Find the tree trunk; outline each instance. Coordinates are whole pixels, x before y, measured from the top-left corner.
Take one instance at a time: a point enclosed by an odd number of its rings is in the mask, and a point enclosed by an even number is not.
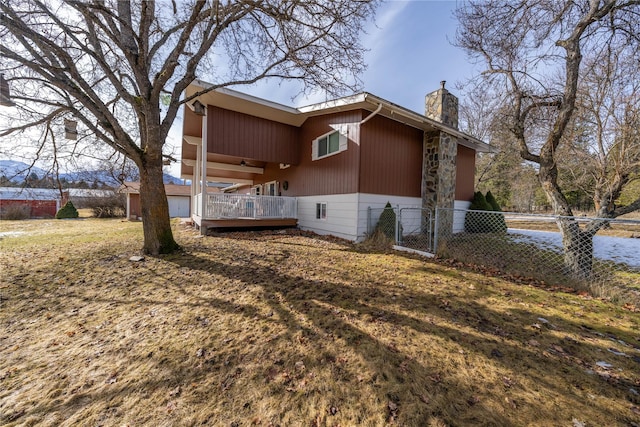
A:
[[[145,160],[140,168],[140,198],[144,237],[144,242],[143,251],[148,254],[155,255],[173,252],[179,248],[173,237],[170,221],[167,198],[163,181],[162,156],[160,154],[153,156],[145,155]]]
[[[591,276],[593,257],[593,238],[594,232],[581,230],[579,225],[576,221],[568,202],[563,194],[557,184],[557,167],[553,160],[543,159],[540,163],[539,178],[541,185],[552,205],[555,214],[561,217],[558,221],[558,226],[561,232],[563,244],[564,259],[565,271],[577,280],[581,281],[588,280]]]
[[[593,234],[589,232],[581,230],[574,218],[562,218],[557,221],[562,234],[564,254],[564,262],[567,272],[574,278],[581,281],[586,281],[590,279],[592,270],[593,254]]]

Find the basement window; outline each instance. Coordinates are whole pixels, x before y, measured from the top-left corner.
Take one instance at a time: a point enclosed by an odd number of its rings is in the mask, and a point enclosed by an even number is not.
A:
[[[326,202],[322,202],[320,203],[316,203],[316,219],[325,220],[326,220],[327,214],[327,204]]]

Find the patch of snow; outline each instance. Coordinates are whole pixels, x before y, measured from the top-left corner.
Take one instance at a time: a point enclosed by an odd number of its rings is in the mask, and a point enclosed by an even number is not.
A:
[[[618,263],[623,263],[633,268],[640,268],[640,239],[595,235],[593,239],[594,247],[594,256],[599,259],[612,261]],[[510,228],[508,231],[516,241],[527,243],[532,243],[543,249],[547,249],[562,252],[562,237],[560,232],[554,232],[533,230],[515,229]]]
[[[11,231],[7,232],[0,232],[0,238],[9,237],[13,237],[18,236],[23,234],[27,234],[25,232],[17,231]]]

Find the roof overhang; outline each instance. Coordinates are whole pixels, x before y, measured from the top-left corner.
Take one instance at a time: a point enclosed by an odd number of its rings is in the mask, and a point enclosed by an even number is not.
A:
[[[363,109],[369,111],[379,111],[376,113],[383,116],[427,132],[432,131],[442,131],[457,138],[459,144],[475,150],[479,152],[495,152],[494,148],[482,141],[470,135],[413,111],[393,103],[369,93],[362,93],[342,98],[299,108],[299,111],[309,116],[356,109]]]
[[[289,125],[299,127],[310,117],[344,111],[361,110],[372,112],[426,132],[441,131],[455,137],[460,145],[470,148],[478,152],[497,152],[494,148],[479,139],[418,113],[366,92],[297,108],[287,106],[226,88],[215,88],[213,85],[200,80],[196,80],[187,87],[185,94],[186,104],[191,105],[197,101],[205,105],[210,105],[245,114]],[[233,179],[230,168],[219,169],[209,162],[207,166],[207,176],[212,174],[218,178]],[[201,138],[194,135],[183,135],[183,153],[186,145],[197,146],[201,144]],[[182,178],[186,178],[193,173],[192,164],[186,165],[183,160]],[[251,177],[245,175],[232,182],[250,183]],[[185,115],[185,120],[201,120],[193,112]],[[223,174],[217,173],[223,171],[227,172]]]
[[[185,98],[195,97],[186,103],[192,105],[196,100],[205,105],[210,105],[286,124],[298,127],[302,125],[307,117],[297,109],[249,95],[241,92],[226,88],[217,88],[212,90],[213,85],[197,79],[186,88]]]

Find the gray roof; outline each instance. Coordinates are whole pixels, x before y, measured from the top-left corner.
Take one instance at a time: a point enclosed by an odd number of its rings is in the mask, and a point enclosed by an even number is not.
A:
[[[55,189],[30,188],[12,187],[0,187],[0,200],[57,200],[61,199],[59,190]]]
[[[114,196],[115,192],[116,191],[110,190],[86,189],[75,189],[71,188],[67,190],[70,198],[106,198]]]

